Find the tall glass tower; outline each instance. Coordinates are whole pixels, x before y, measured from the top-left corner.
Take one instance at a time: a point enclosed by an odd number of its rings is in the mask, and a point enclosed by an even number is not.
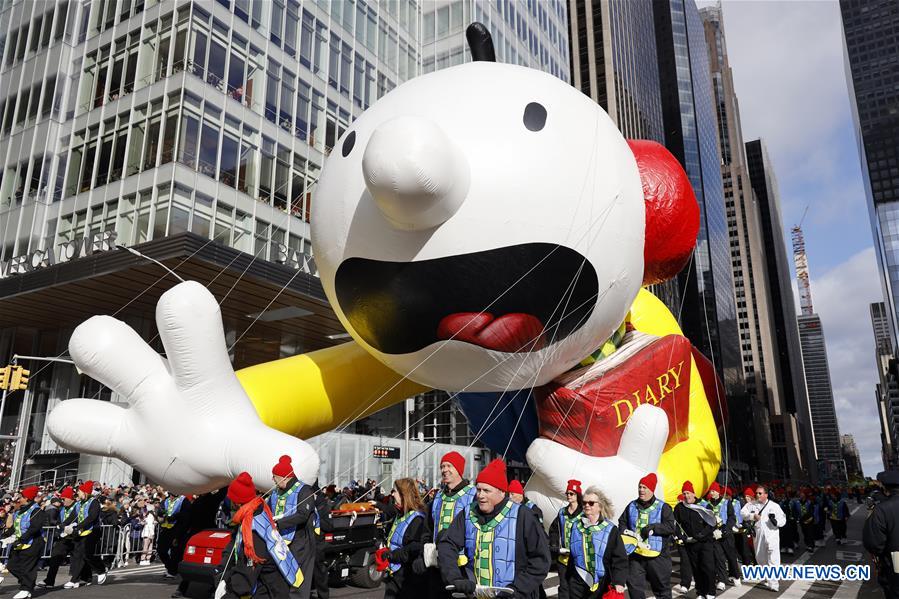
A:
[[[685,168],[700,207],[700,228],[693,260],[677,279],[682,295],[683,308],[678,315],[685,334],[714,364],[729,394],[743,394],[743,388],[727,220],[726,216],[714,95],[703,26],[694,0],[664,0],[653,4],[658,65],[666,146]]]

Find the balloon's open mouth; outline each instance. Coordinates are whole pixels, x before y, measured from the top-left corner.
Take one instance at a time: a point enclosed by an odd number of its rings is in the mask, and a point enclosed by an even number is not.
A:
[[[570,248],[550,243],[530,243],[465,254],[413,262],[392,262],[350,257],[340,265],[335,276],[335,287],[338,303],[355,331],[374,349],[387,354],[413,353],[441,340],[456,340],[507,353],[537,351],[563,339],[581,327],[591,315],[597,301],[598,277],[589,260]]]

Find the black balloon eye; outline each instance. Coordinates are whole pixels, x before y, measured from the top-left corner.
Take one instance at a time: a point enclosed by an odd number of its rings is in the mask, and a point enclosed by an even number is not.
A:
[[[531,131],[541,131],[545,125],[547,114],[545,107],[539,103],[535,102],[531,102],[526,105],[523,116],[523,122],[526,128]]]
[[[356,136],[355,131],[351,131],[347,136],[344,141],[342,145],[342,156],[347,157],[350,153],[354,147]]]

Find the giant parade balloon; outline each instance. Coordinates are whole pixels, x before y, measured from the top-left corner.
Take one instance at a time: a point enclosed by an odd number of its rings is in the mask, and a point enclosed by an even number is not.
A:
[[[658,471],[666,499],[673,502],[684,479],[704,489],[714,480],[720,465],[720,443],[711,406],[723,402],[714,372],[682,334],[671,311],[646,288],[673,278],[690,261],[700,223],[697,203],[681,165],[658,143],[624,139],[611,119],[595,102],[568,84],[541,71],[493,61],[491,43],[482,26],[468,29],[476,61],[414,78],[381,97],[350,126],[326,160],[312,204],[312,243],[325,294],[353,342],[233,372],[229,362],[217,300],[196,281],[177,285],[161,296],[156,316],[165,355],[163,359],[122,322],[105,316],[93,317],[75,330],[69,348],[79,369],[121,394],[128,407],[84,399],[64,401],[49,415],[50,436],[71,450],[117,456],[171,489],[195,492],[219,487],[243,469],[262,482],[280,455],[291,454],[299,477],[311,481],[317,477],[318,457],[304,440],[431,388],[454,392],[473,429],[497,453],[526,460],[533,473],[526,490],[545,513],[560,506],[568,478],[603,488],[620,511],[636,494],[637,481],[648,472]]]

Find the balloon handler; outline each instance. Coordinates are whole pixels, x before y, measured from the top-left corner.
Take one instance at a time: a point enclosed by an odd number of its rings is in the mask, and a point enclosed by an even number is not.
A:
[[[509,484],[506,473],[506,464],[497,458],[484,467],[476,479],[476,501],[457,515],[437,543],[439,565],[445,584],[454,595],[485,597],[506,596],[512,599],[536,599],[550,566],[550,556],[547,538],[534,512],[511,500],[508,493]]]
[[[315,566],[316,550],[316,536],[320,530],[320,522],[315,503],[315,494],[311,486],[299,480],[294,472],[291,456],[282,455],[272,469],[272,479],[276,487],[269,496],[268,503],[278,530],[300,567],[301,571],[307,574],[297,593],[301,599],[308,599],[311,592],[312,578],[311,574]]]
[[[19,591],[14,595],[14,599],[27,599],[31,597],[35,587],[39,561],[43,553],[45,542],[42,532],[47,520],[46,513],[34,502],[39,487],[30,486],[22,490],[16,502],[16,510],[13,515],[13,531],[0,542],[3,547],[13,545],[7,565],[8,571],[19,581]]]
[[[628,504],[639,480],[650,471],[659,474],[659,497],[673,504],[681,481],[689,479],[703,492],[718,474],[721,454],[718,427],[724,424],[726,402],[711,364],[685,338],[668,308],[643,287],[672,279],[691,264],[699,226],[699,209],[687,176],[675,158],[656,142],[625,139],[601,107],[563,81],[536,70],[497,61],[485,26],[475,23],[467,31],[474,61],[411,79],[377,101],[342,135],[323,167],[311,216],[312,244],[321,287],[351,342],[233,372],[217,300],[202,284],[188,280],[163,293],[155,313],[165,360],[128,325],[109,316],[95,316],[75,329],[68,346],[78,369],[114,390],[128,406],[84,399],[62,401],[47,417],[52,439],[72,450],[121,458],[174,492],[199,493],[222,487],[242,470],[263,481],[280,455],[291,455],[299,480],[315,480],[320,460],[307,439],[433,388],[460,392],[460,406],[474,428],[484,428],[484,443],[511,459],[526,459],[533,473],[525,491],[545,515],[558,512],[569,478],[602,489],[618,511]],[[223,436],[219,431],[239,429],[239,437]]]
[[[237,528],[234,541],[226,551],[225,573],[215,592],[215,598],[240,599],[248,597],[272,599],[288,599],[291,588],[300,588],[304,579],[304,575],[286,543],[279,533],[271,511],[264,499],[256,493],[253,480],[248,473],[242,472],[229,484],[227,496],[236,510],[231,521]]]
[[[626,542],[633,540],[633,550],[629,555],[629,572],[627,582],[630,599],[644,599],[647,580],[656,599],[671,599],[671,587],[670,580],[672,568],[669,538],[676,533],[676,525],[672,508],[654,495],[657,483],[657,474],[651,473],[640,479],[637,490],[638,497],[627,504],[618,521],[618,526],[622,536],[628,535]]]

